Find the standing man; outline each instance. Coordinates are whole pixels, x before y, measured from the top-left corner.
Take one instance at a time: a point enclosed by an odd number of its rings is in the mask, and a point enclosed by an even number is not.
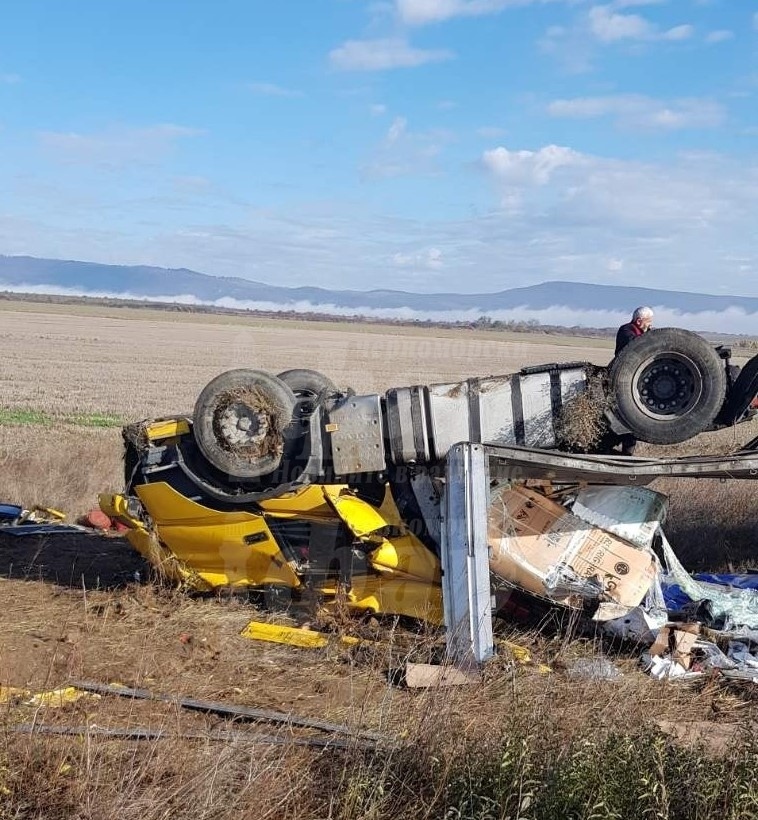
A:
[[[654,313],[650,307],[642,306],[635,309],[633,313],[632,320],[628,323],[621,326],[617,331],[616,340],[615,356],[618,356],[621,350],[630,342],[635,338],[647,332],[652,326]]]
[[[651,329],[654,315],[653,310],[647,306],[640,306],[634,310],[631,321],[619,327],[616,337],[615,358],[633,340]],[[621,454],[627,456],[634,456],[637,441],[633,434],[623,434],[618,437],[617,443],[621,444]]]

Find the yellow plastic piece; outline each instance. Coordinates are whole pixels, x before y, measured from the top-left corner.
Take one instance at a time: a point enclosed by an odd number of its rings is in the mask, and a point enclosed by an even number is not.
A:
[[[351,608],[376,613],[400,615],[423,620],[435,625],[442,625],[444,621],[441,587],[419,580],[374,576],[353,576],[350,591],[346,593],[339,591],[336,584],[325,584],[319,589],[323,594],[337,597],[338,592],[344,595],[346,602]]]
[[[380,510],[376,508],[359,498],[346,487],[330,485],[323,485],[323,494],[343,521],[358,538],[364,540],[374,540],[379,544],[383,539],[382,535],[374,533],[390,526],[390,522],[381,514]]]
[[[100,696],[79,690],[72,686],[68,686],[50,691],[38,693],[25,702],[25,705],[34,706],[41,706],[51,708],[60,708],[64,706],[78,701],[83,698],[94,698],[99,699]]]
[[[520,645],[507,640],[502,640],[497,643],[507,648],[510,652],[517,663],[523,666],[532,665],[533,659],[530,650]],[[538,673],[544,675],[552,673],[552,668],[544,664],[537,664]]]
[[[222,512],[210,509],[188,499],[163,482],[139,486],[135,491],[154,522],[160,541],[190,573],[212,588],[275,585],[297,588],[302,584],[294,570],[287,561],[261,515],[242,511]],[[189,584],[198,587],[189,577]]]
[[[98,497],[99,509],[112,519],[116,519],[123,523],[131,528],[143,528],[142,522],[132,517],[128,510],[126,497],[120,494],[100,494]]]
[[[100,696],[77,689],[72,686],[64,687],[53,690],[40,692],[35,694],[27,690],[13,687],[0,687],[0,704],[19,702],[26,706],[54,708],[59,708],[87,697],[98,699]]]
[[[332,637],[321,632],[289,627],[282,625],[251,621],[240,634],[248,638],[306,648],[322,648],[328,645]],[[362,643],[361,639],[351,636],[333,636],[342,644],[352,646]]]
[[[530,664],[532,661],[532,657],[530,652],[527,648],[507,640],[503,640],[502,643],[511,653],[515,661],[522,665]]]
[[[264,512],[277,518],[310,520],[319,521],[337,519],[335,512],[325,496],[324,485],[309,485],[290,493],[260,502],[260,507]],[[345,489],[344,485],[335,485],[334,490],[339,491]]]
[[[29,694],[27,690],[11,687],[0,686],[0,704],[6,704],[28,697]]]
[[[397,509],[388,490],[381,508],[377,509],[356,496],[346,488],[325,485],[322,490],[339,516],[358,539],[377,546],[368,556],[372,567],[382,573],[401,574],[409,578],[425,581],[432,584],[441,584],[441,567],[439,561],[423,544],[418,538],[409,532],[397,513]],[[396,531],[401,533],[388,538],[385,533]]]
[[[66,520],[66,513],[54,508],[46,507],[38,505],[33,506],[33,512],[40,512],[60,521]]]
[[[188,434],[190,430],[188,422],[182,419],[174,419],[151,423],[144,429],[148,440],[153,441],[177,437]]]

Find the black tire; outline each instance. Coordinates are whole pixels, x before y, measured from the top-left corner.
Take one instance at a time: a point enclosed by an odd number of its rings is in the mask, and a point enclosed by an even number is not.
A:
[[[610,371],[610,395],[614,412],[637,439],[655,444],[675,444],[692,438],[711,426],[724,401],[726,389],[726,375],[723,363],[714,348],[698,334],[676,328],[663,328],[650,331],[630,342],[613,361]]]
[[[317,371],[308,369],[291,369],[280,373],[277,377],[287,385],[299,399],[317,399],[323,392],[337,392],[336,385],[326,376]]]
[[[199,449],[209,463],[233,479],[242,480],[257,479],[272,472],[280,465],[285,439],[285,433],[292,420],[296,397],[290,388],[279,379],[265,372],[251,369],[238,369],[222,373],[207,384],[197,399],[193,415],[193,434]]]
[[[307,369],[291,369],[278,374],[278,378],[282,380],[294,393],[297,398],[297,405],[295,413],[298,431],[301,436],[308,430],[311,417],[320,398],[338,392],[335,384],[327,377],[318,371]]]

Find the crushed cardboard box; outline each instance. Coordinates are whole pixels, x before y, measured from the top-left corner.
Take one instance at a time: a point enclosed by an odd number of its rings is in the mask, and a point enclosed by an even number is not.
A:
[[[661,657],[670,656],[673,661],[689,671],[692,661],[691,653],[698,639],[701,629],[700,625],[696,623],[690,624],[681,623],[676,625],[670,624],[660,629],[655,641],[650,648],[649,653],[652,657]]]
[[[569,607],[580,608],[586,600],[609,601],[631,609],[641,603],[657,574],[657,562],[652,552],[638,548],[616,536],[586,523],[554,501],[528,488],[509,486],[494,493],[488,512],[488,539],[490,550],[490,568],[494,575],[531,593]]]

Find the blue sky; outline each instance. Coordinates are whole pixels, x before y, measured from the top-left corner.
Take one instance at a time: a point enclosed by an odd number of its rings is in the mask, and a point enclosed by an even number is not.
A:
[[[6,5],[0,36],[0,253],[186,268],[280,284],[365,289],[483,292],[557,279],[758,295],[758,7],[752,0],[385,0],[283,0],[277,4],[255,0],[98,0],[24,0]]]

